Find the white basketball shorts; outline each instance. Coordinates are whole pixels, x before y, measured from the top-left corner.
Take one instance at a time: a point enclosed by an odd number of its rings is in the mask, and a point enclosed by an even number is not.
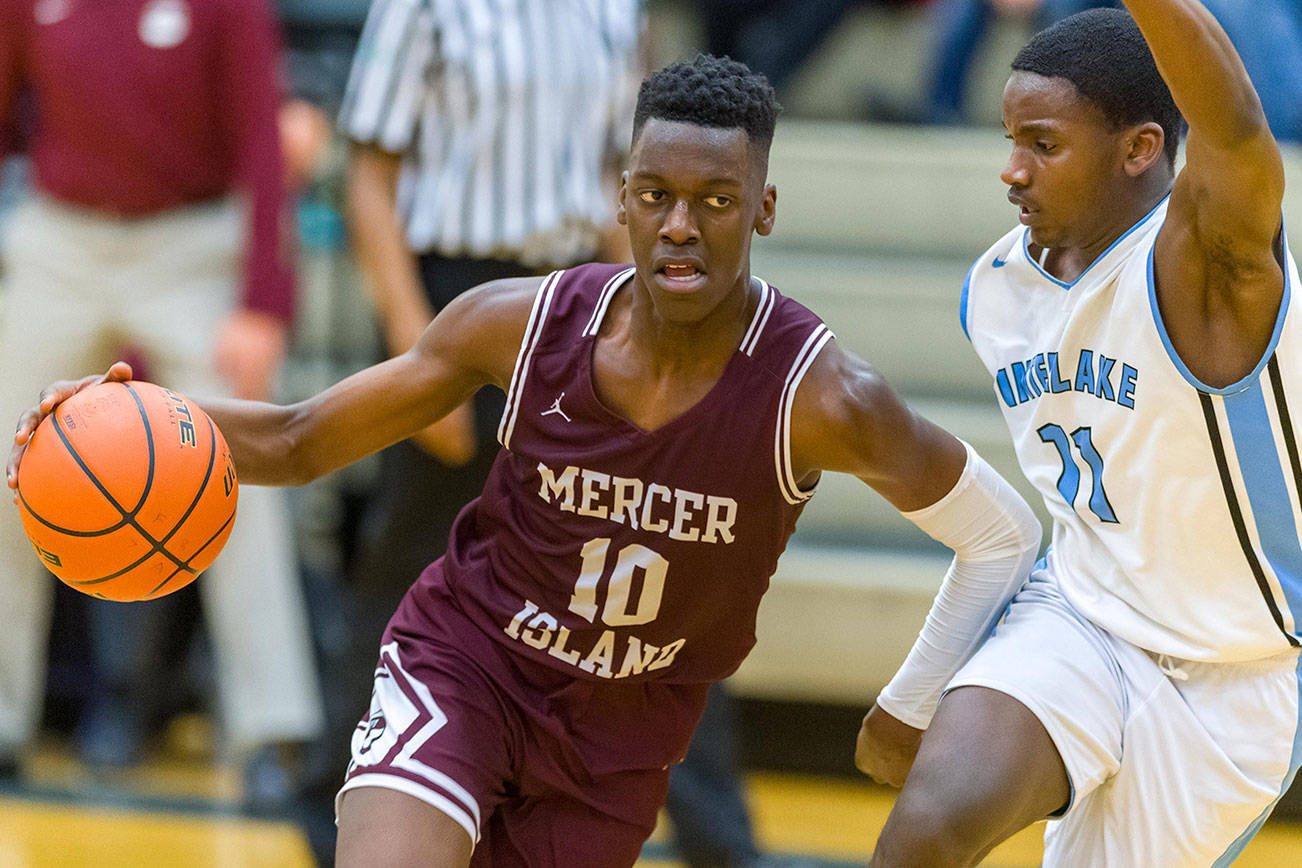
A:
[[[1108,866],[1112,868],[1204,868],[1231,864],[1259,828],[1302,762],[1299,734],[1299,663],[1296,651],[1247,664],[1201,663],[1154,656],[1089,623],[1070,605],[1042,561],[991,636],[946,688],[981,686],[1000,691],[1022,702],[1043,723],[1062,757],[1070,779],[1071,797],[1067,810],[1047,824],[1045,866]]]

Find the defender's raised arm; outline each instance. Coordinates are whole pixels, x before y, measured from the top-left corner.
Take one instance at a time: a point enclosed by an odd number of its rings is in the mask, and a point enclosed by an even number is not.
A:
[[[1274,247],[1280,234],[1284,174],[1278,146],[1272,136],[1258,96],[1232,43],[1210,12],[1195,0],[1127,0],[1127,5],[1153,53],[1158,69],[1189,126],[1185,166],[1174,183],[1166,226],[1157,244],[1156,271],[1159,300],[1175,347],[1197,376],[1212,385],[1223,386],[1250,372],[1270,338],[1283,290],[1283,272]]]

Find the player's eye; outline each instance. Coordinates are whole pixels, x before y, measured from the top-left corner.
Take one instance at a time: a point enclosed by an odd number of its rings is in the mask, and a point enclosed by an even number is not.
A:
[[[711,195],[704,198],[705,203],[713,208],[720,209],[725,208],[733,202],[732,198],[724,195]]]
[[[1036,146],[1042,153],[1050,153],[1056,150],[1056,144],[1045,141],[1037,141]]]
[[[638,195],[641,200],[648,203],[657,203],[663,200],[665,193],[660,190],[651,189],[640,191]]]

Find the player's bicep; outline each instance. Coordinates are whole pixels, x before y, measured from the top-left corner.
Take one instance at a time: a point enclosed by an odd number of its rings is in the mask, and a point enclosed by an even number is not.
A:
[[[491,283],[465,293],[436,316],[418,342],[408,351],[353,375],[296,407],[297,441],[315,477],[413,435],[447,415],[484,385],[505,385],[512,370],[539,281],[526,279]]]
[[[492,384],[505,390],[508,385],[541,284],[542,278],[517,278],[490,282],[463,293],[436,315],[410,352],[428,380],[427,388],[470,388],[471,392],[483,385]]]
[[[879,373],[864,361],[831,345],[818,358],[796,394],[792,425],[793,457],[799,467],[849,473],[859,477],[899,509],[907,511],[930,505],[946,494],[960,477],[967,455],[960,441],[908,408]]]

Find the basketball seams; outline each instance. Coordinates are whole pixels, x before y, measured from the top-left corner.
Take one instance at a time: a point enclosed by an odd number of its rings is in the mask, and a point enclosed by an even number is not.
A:
[[[80,587],[105,582],[133,569],[157,553],[162,553],[178,567],[162,582],[152,590],[144,595],[144,599],[150,598],[182,572],[197,573],[190,565],[231,523],[234,518],[234,513],[223,523],[219,529],[192,554],[182,562],[164,546],[183,525],[200,501],[210,479],[215,462],[216,448],[216,436],[212,420],[207,418],[210,440],[210,453],[206,470],[198,491],[185,512],[169,532],[156,542],[137,525],[131,525],[155,547],[140,559],[123,570],[106,577],[89,580],[74,580],[69,583]]]
[[[122,520],[115,524],[106,528],[89,531],[77,531],[64,528],[51,522],[43,517],[34,510],[23,495],[20,487],[17,492],[20,502],[28,514],[37,521],[49,528],[67,536],[82,538],[89,538],[103,536],[114,532],[128,525],[129,519],[119,510],[124,516]]]
[[[136,513],[143,505],[151,488],[154,469],[154,453],[152,435],[147,417],[137,395],[127,386],[128,390],[137,404],[137,409],[141,414],[147,440],[149,459],[146,479],[140,503],[131,511],[124,509],[91,470],[71,442],[56,412],[51,413],[55,431],[66,450],[89,480],[108,502],[123,518],[123,522],[132,526],[144,533],[134,521]],[[53,529],[63,532],[62,528],[50,524]],[[118,524],[119,529],[124,524]]]
[[[153,549],[149,554],[160,553],[178,566],[185,566],[183,562],[164,547],[162,543],[143,528],[135,518],[136,512],[127,512],[108,491],[87,465],[71,443],[56,414],[52,414],[55,430],[63,444],[73,459],[105,498],[123,516],[125,523],[137,531]],[[149,458],[145,490],[146,497],[152,484],[155,458],[152,434],[148,419],[136,393],[127,385],[128,389],[142,414],[142,423],[145,427]],[[144,504],[143,499],[137,510]]]
[[[136,391],[129,382],[123,384],[135,403],[144,428],[148,453],[148,461],[146,477],[144,488],[139,502],[131,514],[133,516],[141,509],[146,501],[151,490],[155,471],[155,447],[152,435],[152,430],[144,404]]]
[[[236,513],[232,513],[215,533],[198,548],[186,561],[184,565],[177,568],[161,583],[141,598],[147,599],[153,596],[182,572],[198,573],[188,565],[222,535],[234,520]]]
[[[215,464],[216,446],[216,437],[212,420],[207,418],[210,443],[210,454],[203,478],[193,499],[183,514],[170,531],[161,538],[160,546],[163,546],[176,534],[202,499],[205,492]],[[193,559],[192,556],[186,563]]]
[[[81,470],[108,502],[123,517],[120,522],[104,530],[88,532],[71,531],[49,522],[27,507],[29,513],[47,527],[70,536],[87,537],[101,536],[129,525],[140,534],[152,549],[131,564],[107,576],[86,580],[73,580],[68,583],[81,587],[103,583],[130,572],[156,554],[161,554],[175,565],[176,569],[161,583],[144,597],[151,597],[182,572],[193,574],[198,573],[190,565],[234,520],[234,512],[221,527],[192,554],[183,560],[167,548],[166,544],[181,528],[200,502],[211,478],[216,456],[216,436],[211,418],[206,418],[209,434],[209,455],[203,478],[192,500],[180,518],[166,534],[157,539],[136,521],[136,516],[143,507],[152,488],[156,466],[156,457],[151,425],[144,405],[136,391],[128,384],[124,383],[138,409],[145,432],[148,454],[147,474],[143,491],[139,501],[131,511],[125,510],[94,474],[74,447],[55,413],[53,423],[62,444]]]
[[[189,506],[174,526],[162,539],[160,545],[164,546],[182,527],[201,500],[207,488],[215,463],[217,434],[212,419],[205,416],[207,420],[210,445],[210,452],[205,473],[196,493]],[[236,513],[232,512],[230,516],[212,536],[206,541],[160,584],[143,597],[150,598],[182,572],[197,573],[189,565],[197,557],[230,525]]]
[[[145,431],[149,459],[145,481],[139,502],[134,509],[127,511],[112,497],[73,447],[58,417],[57,408],[51,413],[52,423],[61,443],[85,475],[119,514],[122,518],[119,522],[106,528],[90,531],[76,531],[59,526],[41,516],[27,502],[19,488],[18,493],[23,506],[38,522],[64,535],[82,538],[96,537],[112,533],[130,524],[134,527],[133,518],[144,505],[151,490],[155,467],[155,456],[152,432],[143,403],[133,388],[128,383],[123,383],[135,403]]]

